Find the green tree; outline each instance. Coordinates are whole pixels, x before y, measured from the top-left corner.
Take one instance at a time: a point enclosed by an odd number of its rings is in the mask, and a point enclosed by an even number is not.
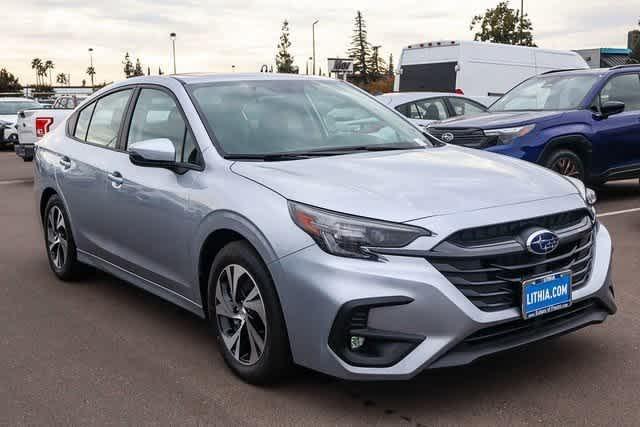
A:
[[[354,23],[353,36],[352,34],[351,46],[348,51],[348,56],[354,60],[354,72],[358,73],[358,79],[362,80],[366,84],[370,78],[370,72],[369,67],[372,50],[367,38],[367,25],[362,15],[361,11],[357,11]]]
[[[387,72],[386,67],[386,63],[379,54],[379,48],[382,46],[372,46],[372,53],[368,61],[368,68],[370,72],[370,77],[374,80],[381,78]]]
[[[130,59],[130,56],[128,52],[126,52],[124,59],[122,63],[124,66],[124,73],[126,78],[128,78],[132,77],[134,72],[134,68],[132,63]]]
[[[387,71],[388,73],[388,75],[393,76],[394,74],[394,62],[393,55],[391,52],[389,56]]]
[[[51,87],[52,83],[52,72],[55,67],[55,64],[50,60],[46,60],[44,64],[43,65],[43,72],[45,77],[48,73],[49,80],[49,84]]]
[[[0,71],[0,92],[12,92],[21,90],[22,87],[17,79],[13,74],[9,72],[3,67]]]
[[[63,73],[59,73],[56,77],[56,83],[60,84],[61,85],[66,85],[68,84],[68,80],[67,75]]]
[[[95,68],[96,67],[90,66],[89,66],[86,71],[86,74],[89,75],[89,76],[91,80],[91,86],[93,89],[94,85],[94,77],[96,73]]]
[[[289,24],[286,18],[283,22],[281,29],[281,33],[277,49],[278,49],[276,57],[276,68],[278,73],[298,73],[298,68],[294,64],[294,58],[289,51],[291,45]]]
[[[36,73],[36,85],[40,85],[40,80],[41,72],[43,64],[42,60],[39,58],[33,58],[31,63],[31,67]]]
[[[139,58],[137,58],[136,61],[135,67],[133,72],[133,76],[144,76],[144,73],[142,65]]]
[[[520,11],[509,7],[509,0],[501,1],[494,9],[487,9],[483,15],[477,15],[473,17],[470,26],[471,30],[477,30],[474,36],[474,40],[485,41],[504,44],[530,46],[536,46],[533,41],[533,26],[526,13],[521,20]]]

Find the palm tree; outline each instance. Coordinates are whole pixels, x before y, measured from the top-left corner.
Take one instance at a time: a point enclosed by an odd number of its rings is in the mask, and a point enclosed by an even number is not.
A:
[[[44,72],[46,77],[47,71],[49,75],[50,85],[52,85],[52,71],[55,67],[55,65],[52,60],[47,60],[44,64]]]
[[[62,73],[58,73],[56,77],[56,82],[61,85],[66,85],[67,83],[67,78],[66,74]]]
[[[96,75],[95,69],[93,66],[89,66],[87,69],[86,74],[90,76],[91,80],[91,85],[93,89],[94,86],[94,79],[95,73]]]
[[[31,67],[36,71],[36,85],[40,85],[40,73],[42,65],[42,60],[39,58],[34,58],[31,63]]]

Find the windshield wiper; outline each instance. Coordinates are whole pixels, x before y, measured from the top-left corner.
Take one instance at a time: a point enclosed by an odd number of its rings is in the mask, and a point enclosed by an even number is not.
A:
[[[308,152],[312,155],[319,154],[326,154],[335,153],[342,154],[350,152],[369,151],[392,151],[397,150],[420,149],[426,148],[427,147],[413,143],[392,143],[390,144],[374,144],[358,146],[353,146],[329,148]]]

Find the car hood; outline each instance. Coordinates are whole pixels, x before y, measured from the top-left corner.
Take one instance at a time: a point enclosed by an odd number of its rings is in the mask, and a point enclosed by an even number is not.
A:
[[[461,116],[448,119],[439,122],[432,127],[455,128],[476,128],[485,129],[516,126],[535,122],[539,122],[553,119],[561,116],[564,112],[552,111],[523,111],[519,112],[489,112],[471,116]]]
[[[404,222],[426,217],[514,204],[577,193],[576,189],[569,181],[557,174],[536,165],[497,154],[447,145],[443,147],[413,150],[362,153],[291,161],[269,162],[235,162],[231,168],[234,172],[269,188],[288,199],[344,213],[398,222]]]

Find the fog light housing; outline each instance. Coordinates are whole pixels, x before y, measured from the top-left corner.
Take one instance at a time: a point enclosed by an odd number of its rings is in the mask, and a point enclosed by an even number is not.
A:
[[[388,367],[396,364],[424,341],[425,336],[370,328],[368,324],[369,309],[378,307],[403,305],[411,303],[413,299],[401,296],[393,296],[389,297],[369,298],[350,301],[341,307],[334,321],[329,338],[329,346],[338,357],[352,366],[365,367]]]

